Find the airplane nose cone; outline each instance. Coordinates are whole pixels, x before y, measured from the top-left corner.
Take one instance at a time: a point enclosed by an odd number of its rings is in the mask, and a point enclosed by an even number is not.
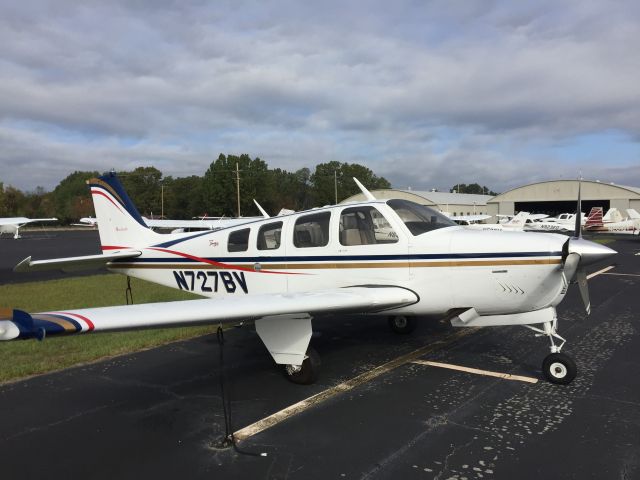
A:
[[[581,256],[580,263],[583,265],[588,265],[612,256],[618,253],[618,252],[606,246],[580,238],[571,238],[569,241],[569,253],[576,253]]]

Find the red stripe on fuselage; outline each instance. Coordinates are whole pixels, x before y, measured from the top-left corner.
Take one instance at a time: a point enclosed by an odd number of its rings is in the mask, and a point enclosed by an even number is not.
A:
[[[149,247],[149,249],[172,254],[200,262],[209,264],[220,267],[225,269],[245,271],[255,273],[286,274],[295,275],[309,275],[301,272],[286,272],[266,270],[256,270],[252,268],[235,266],[195,256],[185,253],[161,248]]]

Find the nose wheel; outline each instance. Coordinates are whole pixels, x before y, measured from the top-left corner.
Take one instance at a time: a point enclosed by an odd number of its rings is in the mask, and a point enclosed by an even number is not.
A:
[[[553,353],[545,357],[542,366],[542,370],[545,377],[550,383],[565,385],[570,383],[575,379],[577,372],[577,367],[573,359],[567,355],[562,353]]]

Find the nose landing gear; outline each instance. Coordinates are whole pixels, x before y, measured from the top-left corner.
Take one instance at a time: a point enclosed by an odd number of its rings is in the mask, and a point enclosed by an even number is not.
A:
[[[565,354],[561,353],[562,348],[566,342],[564,338],[557,334],[557,317],[552,320],[554,321],[543,323],[544,329],[540,329],[529,325],[524,325],[528,328],[536,332],[536,336],[547,336],[551,343],[550,347],[551,353],[543,359],[542,368],[543,374],[548,381],[555,384],[567,385],[573,381],[577,374],[577,367],[573,359]],[[560,345],[555,345],[554,338],[561,341]]]

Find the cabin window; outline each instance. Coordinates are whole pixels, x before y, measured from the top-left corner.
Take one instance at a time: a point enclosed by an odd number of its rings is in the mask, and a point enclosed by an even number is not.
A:
[[[394,199],[386,202],[391,207],[404,223],[411,233],[415,236],[417,236],[432,230],[458,225],[444,215],[429,207],[405,200]]]
[[[227,244],[229,252],[238,252],[247,251],[248,247],[250,230],[248,227],[244,229],[238,230],[230,233],[228,238],[228,242]]]
[[[340,243],[345,246],[378,244],[387,243],[396,243],[398,240],[398,236],[386,219],[378,210],[370,206],[364,206],[343,209],[340,219],[339,230],[339,235]]]
[[[329,239],[329,230],[330,212],[322,212],[301,217],[297,220],[294,229],[294,246],[298,248],[306,248],[327,246]]]
[[[257,238],[257,246],[258,250],[274,250],[279,248],[281,243],[281,235],[283,222],[274,222],[262,226],[259,230]]]

